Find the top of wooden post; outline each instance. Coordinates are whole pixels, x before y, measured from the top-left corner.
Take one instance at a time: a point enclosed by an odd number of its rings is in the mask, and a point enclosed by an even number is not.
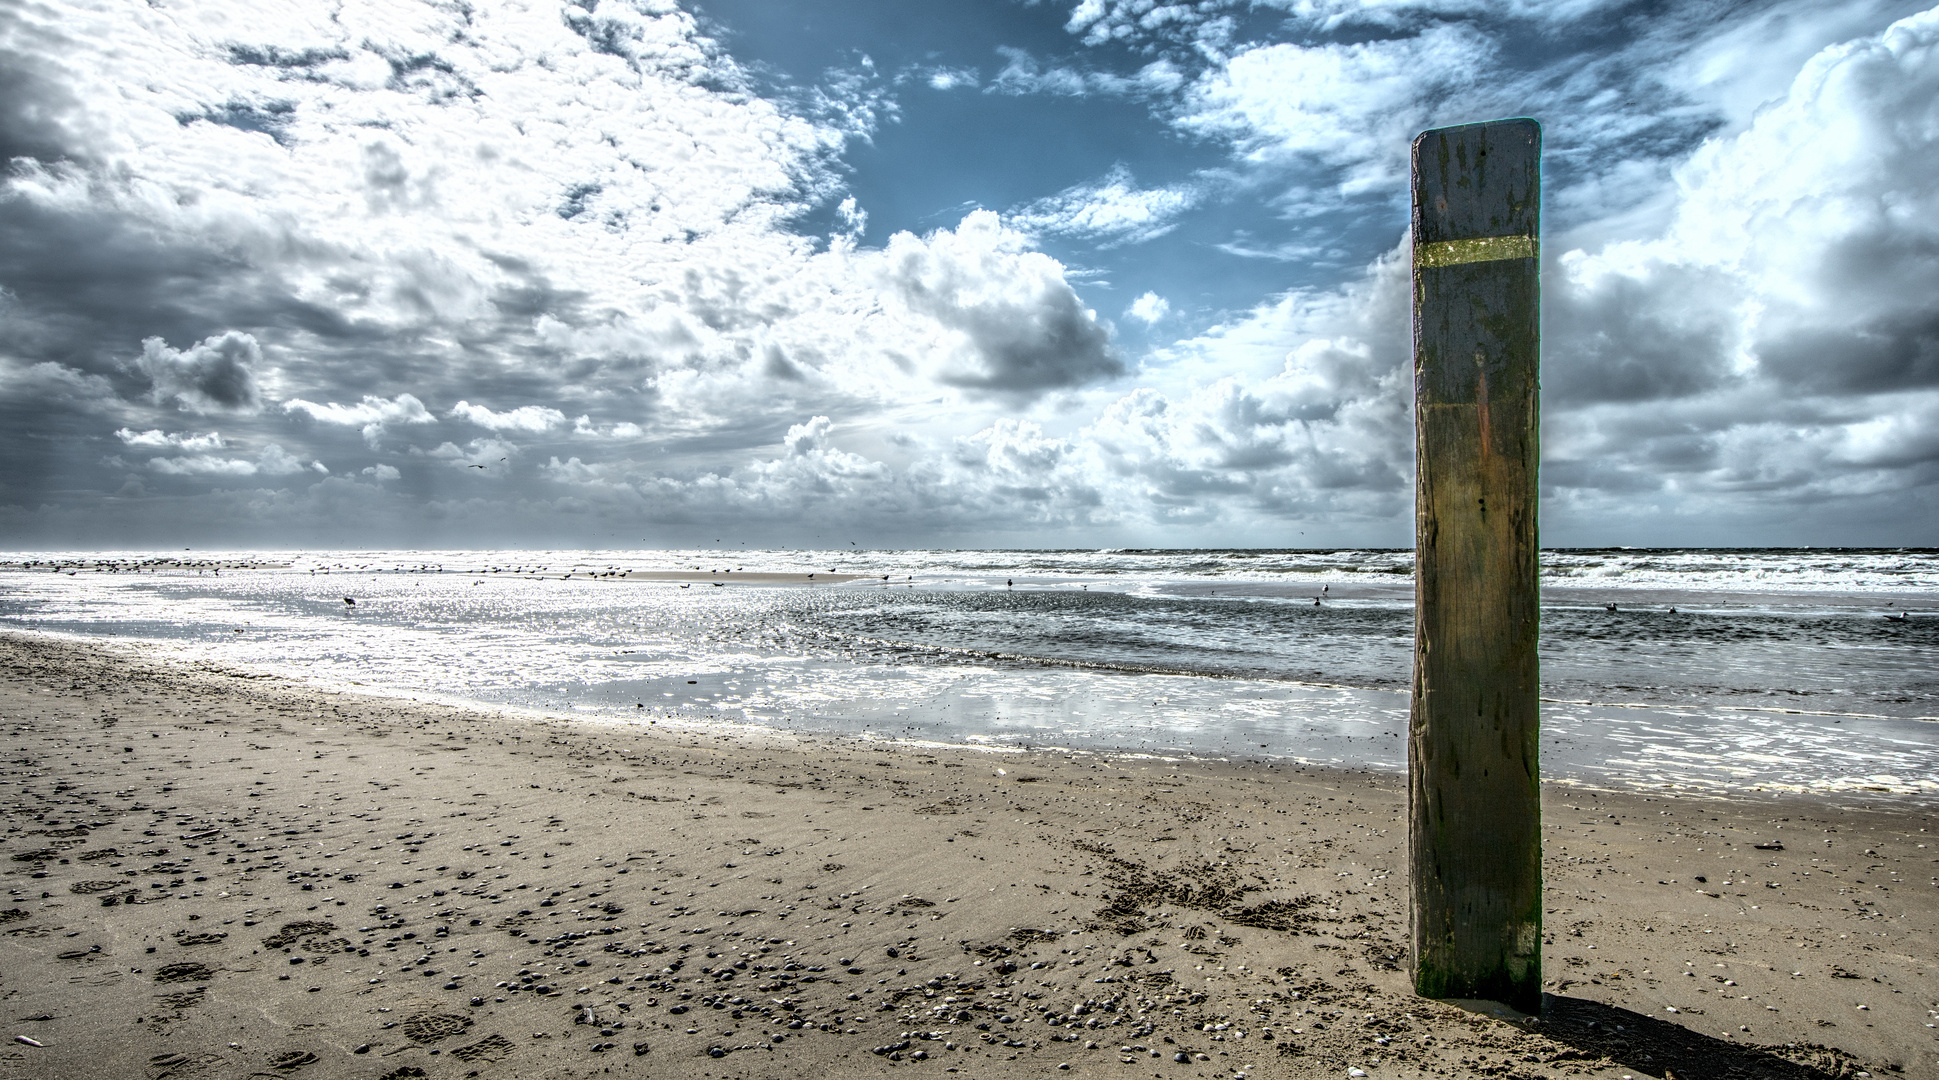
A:
[[[1436,129],[1422,133],[1413,143],[1413,240],[1418,266],[1427,253],[1430,265],[1489,260],[1457,257],[1463,252],[1437,249],[1444,262],[1435,259],[1435,245],[1501,238],[1527,238],[1528,251],[1493,253],[1490,258],[1533,257],[1533,242],[1538,235],[1540,179],[1539,172],[1540,124],[1531,118],[1515,118]]]

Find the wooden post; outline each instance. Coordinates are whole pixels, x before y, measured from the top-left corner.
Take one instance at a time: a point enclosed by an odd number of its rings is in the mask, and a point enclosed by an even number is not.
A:
[[[1514,119],[1427,131],[1413,145],[1413,277],[1417,450],[1416,639],[1409,741],[1410,865],[1412,896],[1412,966],[1416,992],[1429,998],[1487,998],[1532,1013],[1540,1006],[1542,898],[1538,739],[1538,507],[1540,126],[1533,120]]]

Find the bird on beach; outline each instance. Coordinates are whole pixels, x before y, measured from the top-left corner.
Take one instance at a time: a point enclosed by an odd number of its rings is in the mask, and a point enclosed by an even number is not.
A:
[[[356,603],[355,598],[347,597],[343,597],[343,601],[346,605],[354,607]]]

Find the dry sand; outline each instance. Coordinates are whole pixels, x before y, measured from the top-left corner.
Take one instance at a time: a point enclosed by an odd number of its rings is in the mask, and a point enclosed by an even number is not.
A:
[[[0,1077],[773,1077],[957,1074],[969,1077],[1452,1076],[1939,1076],[1936,838],[1929,814],[1760,800],[1705,800],[1548,788],[1548,1008],[1540,1019],[1413,998],[1405,976],[1404,797],[1394,779],[1287,767],[1061,753],[1016,754],[559,721],[336,693],[240,671],[188,670],[123,647],[0,634],[0,803],[7,831],[0,849]]]

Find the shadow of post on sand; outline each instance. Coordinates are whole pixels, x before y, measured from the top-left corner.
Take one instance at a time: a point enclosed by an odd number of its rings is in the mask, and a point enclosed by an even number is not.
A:
[[[1840,1049],[1809,1043],[1770,1045],[1743,1043],[1704,1035],[1680,1025],[1623,1008],[1584,999],[1544,993],[1541,1017],[1530,1016],[1495,1002],[1453,999],[1445,1002],[1498,1019],[1570,1048],[1570,1056],[1586,1061],[1605,1058],[1639,1073],[1668,1080],[1848,1080],[1864,1071],[1876,1076],[1881,1072]],[[1884,1071],[1895,1074],[1899,1068],[1887,1065]]]

